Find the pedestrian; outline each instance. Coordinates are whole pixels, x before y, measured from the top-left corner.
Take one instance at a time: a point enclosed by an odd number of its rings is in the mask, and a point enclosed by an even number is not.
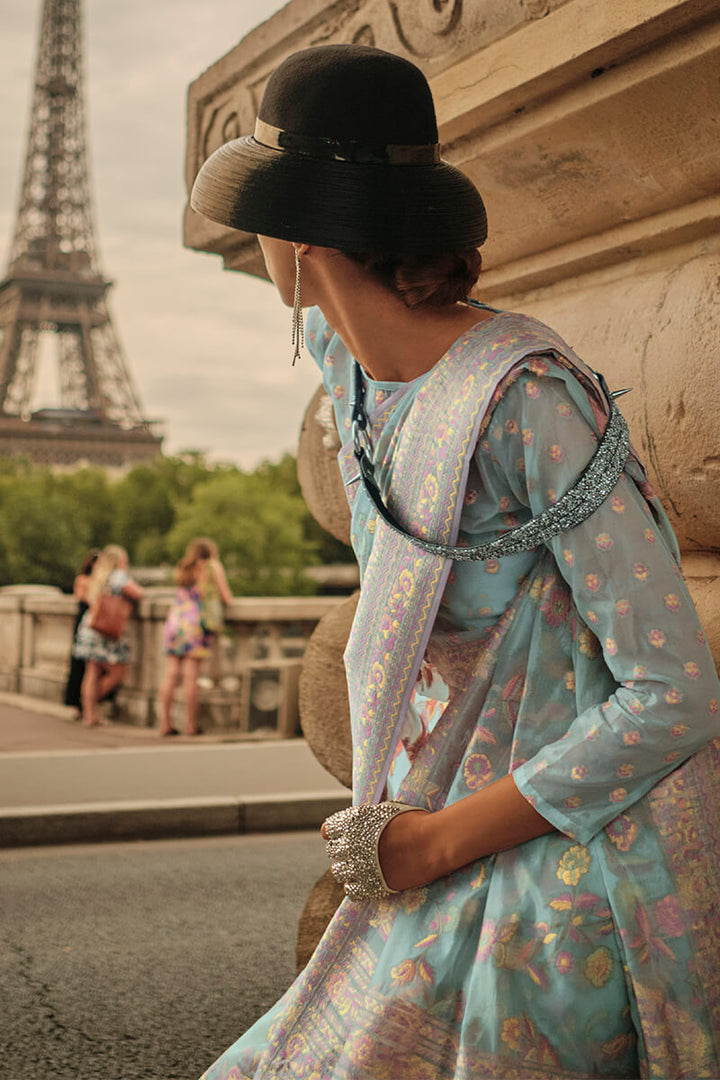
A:
[[[88,608],[82,617],[77,632],[73,655],[86,663],[81,689],[83,724],[88,727],[97,727],[101,721],[97,705],[123,682],[130,655],[130,643],[126,632],[127,622],[133,605],[141,599],[144,590],[129,576],[127,552],[121,546],[111,544],[102,549],[93,566],[87,588],[87,600]],[[118,606],[121,611],[119,622],[113,627],[98,628],[96,617],[102,604],[109,597],[122,598],[126,603]]]
[[[85,661],[74,655],[78,629],[83,616],[88,609],[87,593],[91,572],[99,554],[99,549],[91,549],[84,557],[73,583],[73,595],[77,601],[76,615],[74,620],[70,663],[64,699],[66,705],[75,709],[77,714],[73,718],[79,721],[82,717],[81,687],[85,669]]]
[[[676,540],[627,437],[626,424],[606,386],[554,331],[536,320],[471,300],[487,226],[483,202],[471,181],[439,158],[434,110],[427,81],[412,63],[367,46],[339,45],[302,50],[285,60],[267,82],[254,135],[227,143],[206,161],[192,191],[193,208],[222,225],[258,234],[269,275],[293,313],[293,344],[302,340],[304,306],[311,305],[305,326],[308,348],[321,369],[344,441],[339,460],[352,510],[352,541],[362,570],[361,596],[345,656],[353,729],[353,807],[328,819],[323,828],[334,873],[348,893],[308,965],[282,999],[209,1068],[204,1079],[465,1080],[477,1077],[695,1077],[720,1075],[720,789],[720,692],[712,658],[682,577]]]
[[[179,731],[173,726],[171,713],[174,694],[178,684],[182,678],[185,711],[185,734],[193,736],[201,733],[197,723],[197,714],[199,694],[198,677],[202,661],[209,657],[216,635],[222,631],[224,618],[223,605],[229,603],[233,598],[215,543],[207,538],[201,537],[191,540],[183,558],[178,562],[175,573],[177,592],[164,626],[165,669],[159,692],[160,717],[161,721],[160,734],[165,737],[178,735]]]

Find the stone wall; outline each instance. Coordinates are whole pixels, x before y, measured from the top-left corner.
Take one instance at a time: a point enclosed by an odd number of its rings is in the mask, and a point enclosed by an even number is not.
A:
[[[204,729],[245,734],[249,736],[292,736],[298,733],[298,685],[305,645],[320,619],[342,602],[342,598],[247,598],[233,600],[227,610],[227,631],[217,641],[213,655],[203,666],[200,681],[201,691],[200,722]],[[53,590],[14,587],[0,592],[0,689],[62,702],[68,669],[76,604],[74,598]],[[156,719],[156,694],[163,667],[162,631],[172,598],[166,589],[148,589],[128,627],[134,656],[118,699],[123,718],[143,726],[152,726]],[[182,709],[181,691],[175,707]]]
[[[294,0],[203,73],[188,89],[187,190],[205,157],[225,140],[251,131],[265,81],[282,58],[296,49],[325,42],[363,41],[414,59],[429,76],[436,101],[445,157],[471,175],[486,199],[490,226],[478,296],[497,305],[531,313],[551,324],[615,387],[634,387],[621,403],[634,439],[677,531],[684,557],[684,569],[715,650],[720,657],[720,428],[715,421],[719,390],[720,163],[718,71],[720,67],[720,10],[716,0],[564,0],[421,0]],[[264,274],[255,238],[213,224],[186,210],[186,245],[220,254],[228,268]]]

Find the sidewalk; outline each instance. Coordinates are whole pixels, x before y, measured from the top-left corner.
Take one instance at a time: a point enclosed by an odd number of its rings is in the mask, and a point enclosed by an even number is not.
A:
[[[72,710],[46,702],[0,692],[0,846],[202,835],[316,827],[331,813],[349,804],[350,794],[319,765],[304,740],[242,741],[220,734],[162,739],[153,731],[116,722],[90,731],[72,719]]]

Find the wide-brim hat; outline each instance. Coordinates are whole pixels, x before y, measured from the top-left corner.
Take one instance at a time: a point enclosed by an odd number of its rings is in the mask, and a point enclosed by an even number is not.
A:
[[[415,65],[391,53],[366,46],[347,44],[314,47],[292,54],[275,70],[266,87],[253,135],[228,142],[213,153],[200,169],[191,194],[191,207],[217,223],[251,233],[356,252],[387,254],[435,254],[461,251],[481,245],[487,237],[487,218],[482,198],[470,179],[440,157],[435,111],[427,79]]]

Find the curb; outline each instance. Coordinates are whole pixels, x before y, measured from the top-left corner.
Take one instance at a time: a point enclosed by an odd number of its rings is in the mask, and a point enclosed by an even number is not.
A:
[[[271,795],[113,803],[97,803],[0,810],[0,848],[42,845],[177,838],[319,828],[329,815],[348,806],[351,800],[349,795],[318,791],[294,795]]]
[[[71,719],[75,711],[72,707],[47,699],[0,690],[0,703],[21,710],[48,716],[59,719],[67,720]]]

